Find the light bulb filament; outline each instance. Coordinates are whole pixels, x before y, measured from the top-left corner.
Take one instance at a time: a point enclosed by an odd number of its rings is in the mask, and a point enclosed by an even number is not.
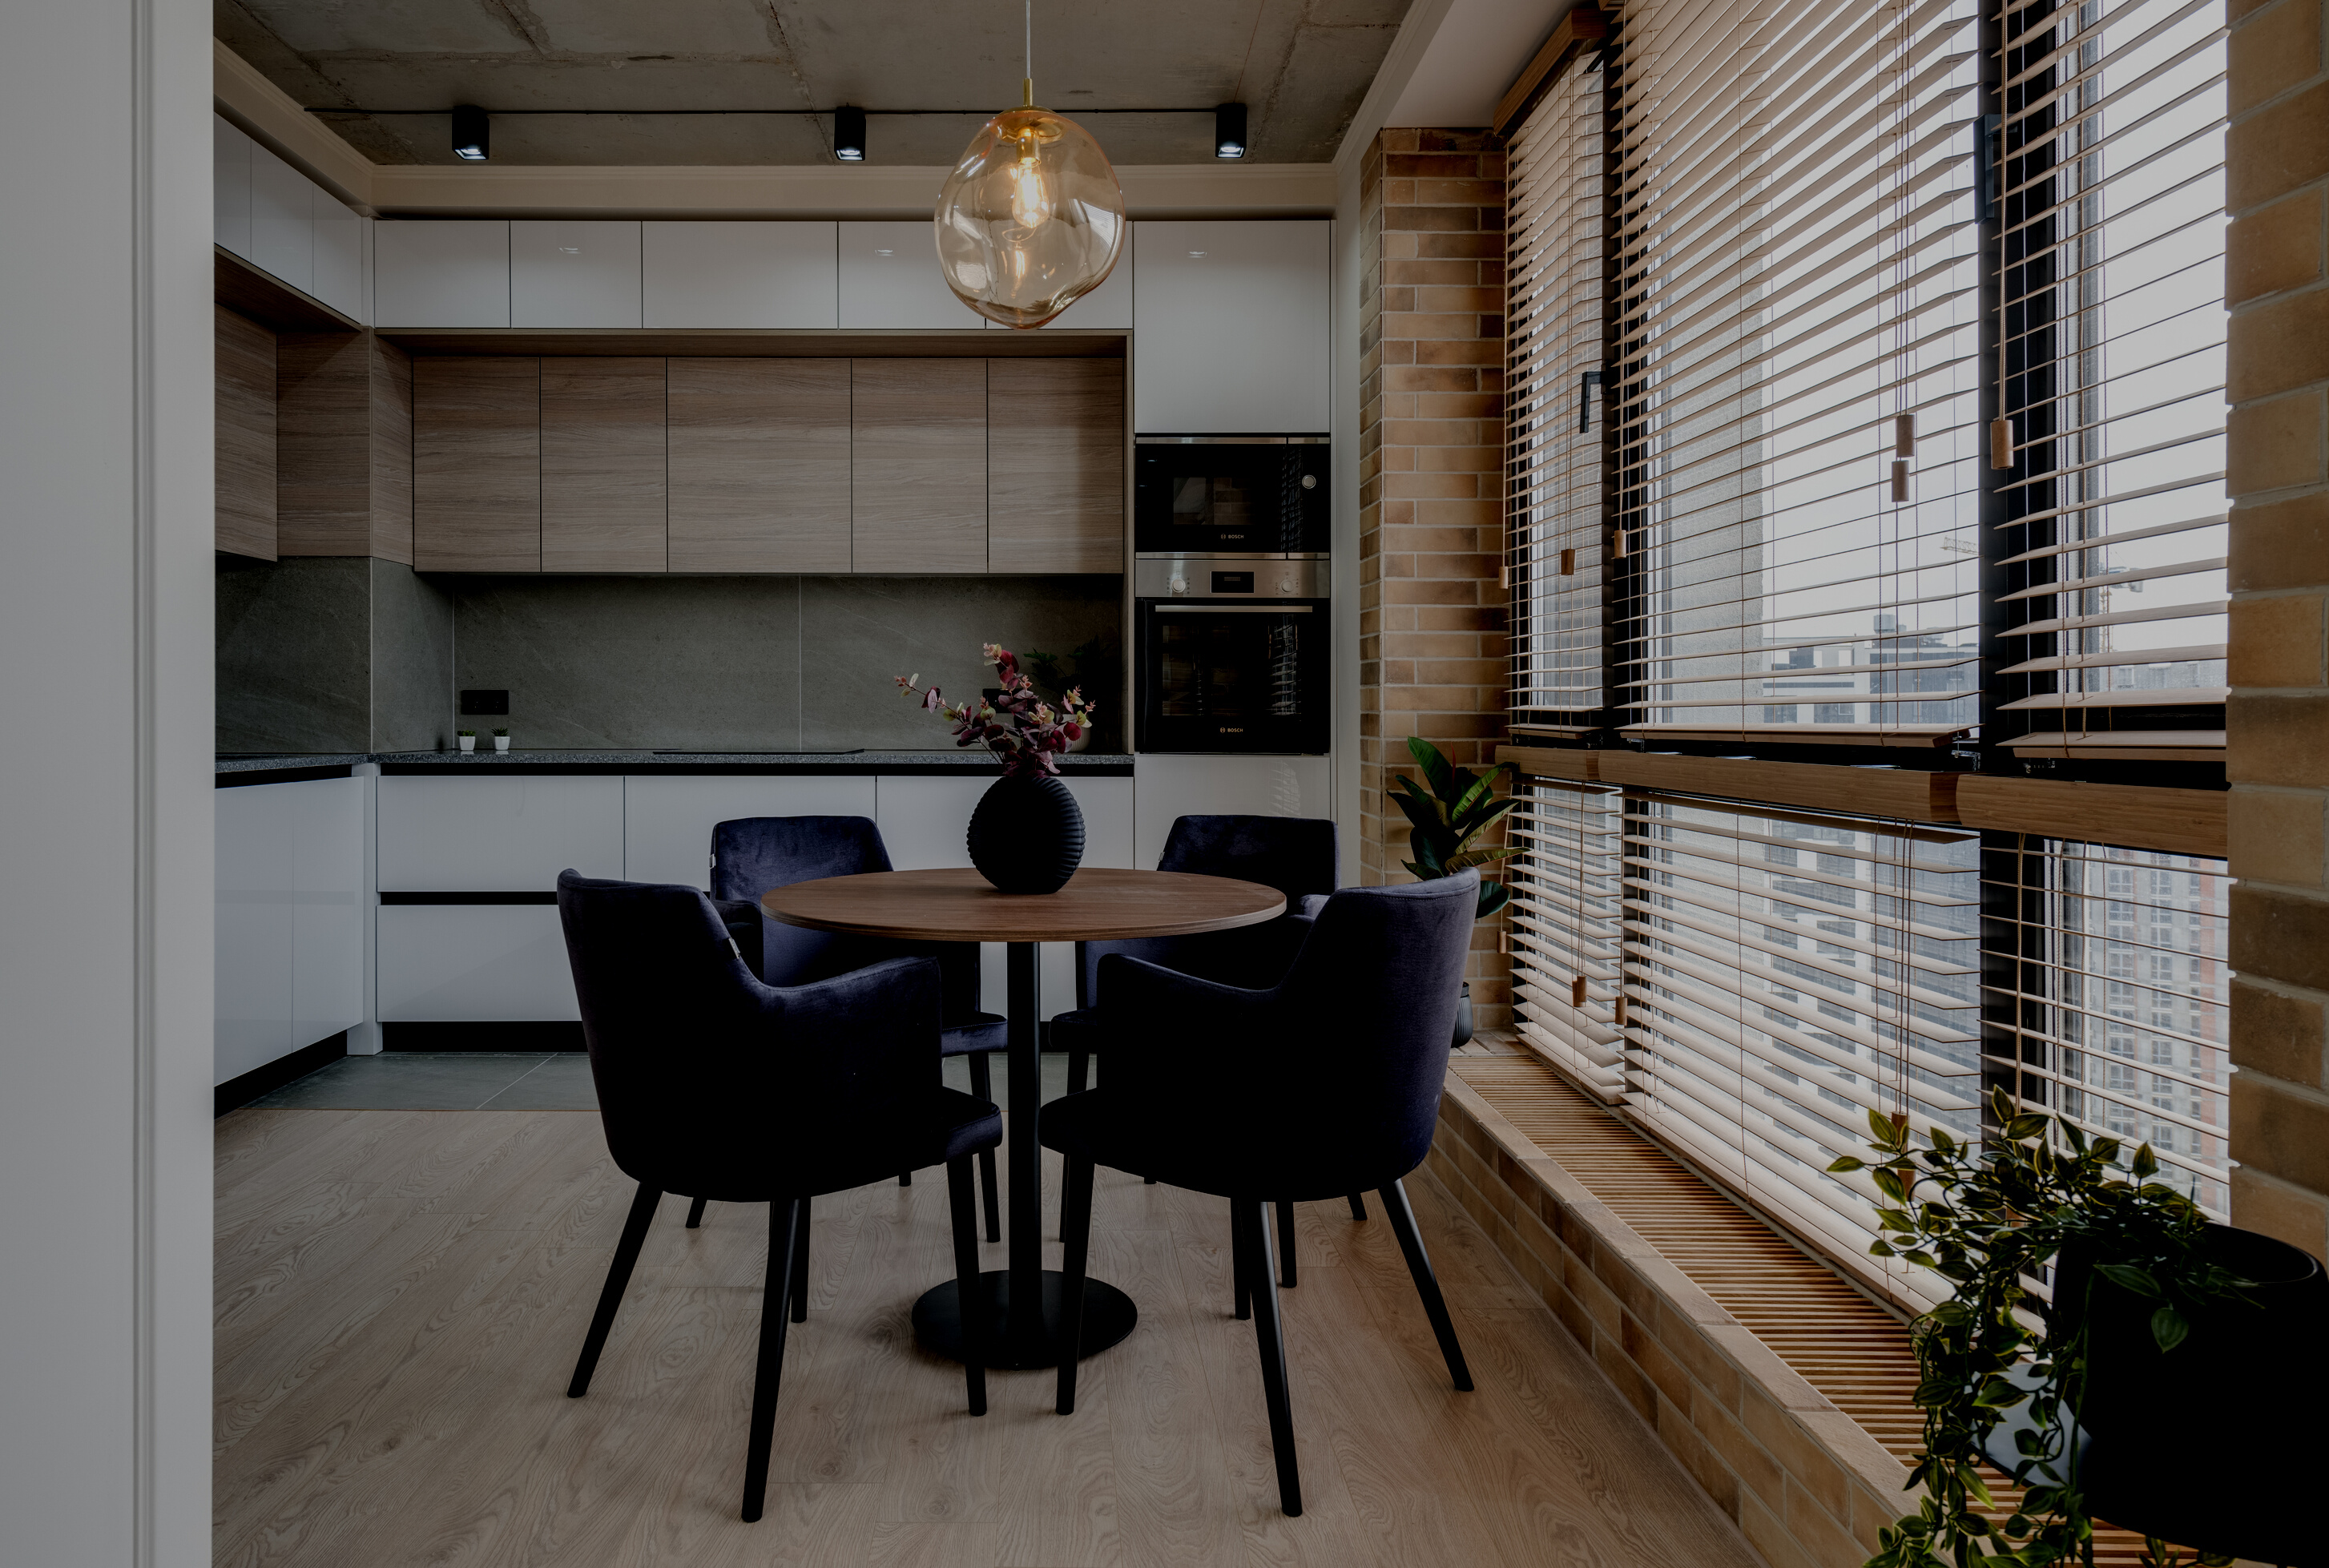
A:
[[[1018,156],[1011,169],[1012,209],[1014,221],[1022,227],[1030,230],[1039,227],[1056,214],[1056,199],[1050,178],[1042,168],[1034,136],[1030,132],[1020,136]]]

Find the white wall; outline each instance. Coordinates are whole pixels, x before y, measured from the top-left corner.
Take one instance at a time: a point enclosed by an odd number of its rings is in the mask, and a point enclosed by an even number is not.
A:
[[[200,1568],[209,1563],[212,666],[210,7],[197,0],[14,0],[0,9],[0,140],[21,153],[1,166],[0,351],[0,1560],[44,1568]]]

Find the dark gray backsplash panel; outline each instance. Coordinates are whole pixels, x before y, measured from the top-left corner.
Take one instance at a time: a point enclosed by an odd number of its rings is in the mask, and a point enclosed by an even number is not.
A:
[[[396,562],[374,560],[371,563],[372,615],[372,751],[418,751],[452,746],[455,727],[451,705],[455,640],[454,598],[438,582]]]
[[[370,562],[362,558],[288,558],[273,563],[222,555],[215,579],[216,646],[216,746],[223,753],[359,752],[371,751]]]

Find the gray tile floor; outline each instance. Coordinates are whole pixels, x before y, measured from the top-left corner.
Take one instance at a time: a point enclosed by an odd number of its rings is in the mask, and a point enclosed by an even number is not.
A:
[[[587,1056],[581,1053],[390,1052],[376,1055],[345,1057],[251,1102],[261,1109],[595,1110],[597,1103]],[[1066,1092],[1067,1059],[1064,1053],[1046,1053],[1042,1060],[1042,1098],[1047,1101]],[[969,1088],[967,1063],[958,1057],[944,1063],[946,1082],[960,1091]],[[999,1058],[993,1070],[996,1100],[1007,1106],[1005,1072]]]

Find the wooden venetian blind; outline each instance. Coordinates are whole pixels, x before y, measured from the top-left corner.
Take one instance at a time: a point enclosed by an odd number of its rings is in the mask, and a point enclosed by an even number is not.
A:
[[[1619,968],[1619,794],[1606,787],[1530,778],[1515,792],[1522,804],[1510,819],[1512,840],[1523,847],[1508,870],[1516,894],[1512,917],[1512,963],[1517,1028],[1529,1042],[1569,1073],[1572,1081],[1609,1102],[1623,1097],[1624,1004]]]
[[[1507,561],[1511,586],[1512,684],[1507,704],[1514,723],[1578,724],[1606,706],[1608,550],[1603,453],[1608,421],[1599,390],[1605,363],[1605,225],[1607,142],[1603,80],[1597,56],[1575,55],[1517,127],[1509,146],[1506,331]]]
[[[1787,1224],[1843,1254],[1861,1254],[1876,1234],[1874,1189],[1862,1173],[1838,1177],[1825,1169],[1839,1155],[1865,1156],[1871,1110],[1974,1138],[1980,1131],[1978,834],[1962,830],[1628,790],[1622,827],[1626,1101],[1632,1116]],[[1930,1273],[1896,1267],[1891,1282],[1904,1303],[1939,1299]]]
[[[2013,660],[1998,672],[2007,741],[2023,752],[2222,746],[2226,625],[2224,163],[2227,107],[2225,0],[2029,0],[1999,7],[2001,335],[1995,364],[2002,415],[1991,431],[2004,513],[2001,553],[2008,580],[2000,600]]]
[[[1975,720],[1979,461],[1976,0],[1635,0],[1624,8],[1609,69],[1620,142],[1614,179],[1624,299],[1617,321],[1618,520],[1632,554],[1621,609],[1625,721],[1636,731],[1829,742],[1945,734]]]

